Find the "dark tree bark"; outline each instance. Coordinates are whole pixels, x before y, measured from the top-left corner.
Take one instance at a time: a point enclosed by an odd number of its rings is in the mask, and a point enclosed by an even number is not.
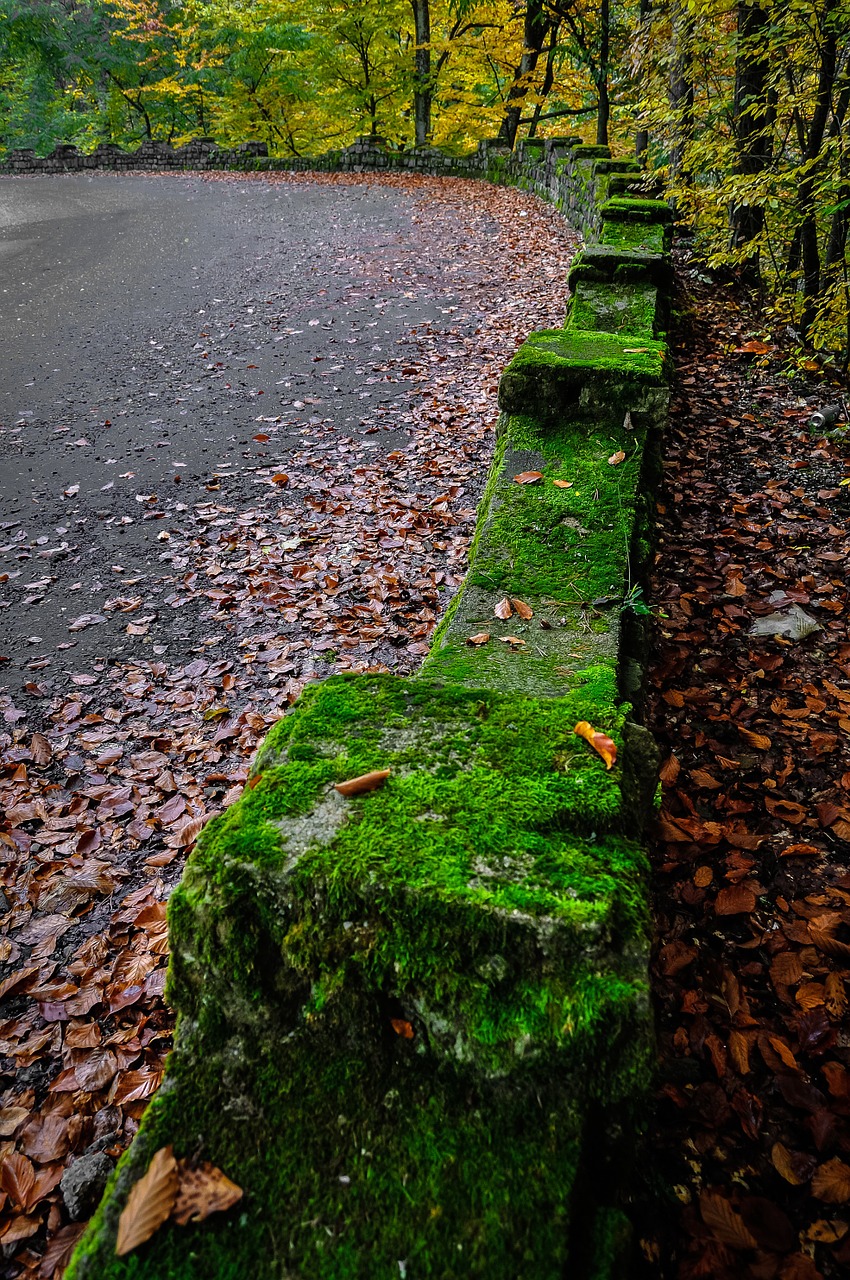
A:
[[[769,21],[766,11],[757,4],[739,3],[737,11],[737,48],[734,102],[734,128],[738,159],[738,173],[748,178],[765,171],[771,163],[772,153],[770,126],[773,114],[769,88],[770,72],[769,46],[767,36]],[[740,248],[757,239],[764,227],[764,208],[746,199],[735,203],[730,207],[730,240],[732,248]],[[755,247],[744,265],[743,272],[755,282],[759,276],[758,251]]]
[[[804,134],[803,160],[806,167],[798,188],[798,204],[802,217],[800,229],[803,305],[800,326],[802,336],[805,341],[816,315],[821,282],[821,265],[817,226],[816,192],[819,174],[816,163],[822,148],[828,123],[837,66],[837,36],[833,19],[839,0],[826,0],[823,25],[824,36],[822,45],[815,105],[808,129]]]
[[[551,91],[554,84],[558,29],[557,24],[553,24],[550,30],[549,41],[549,46],[544,76],[540,91],[539,101],[535,104],[529,126],[528,135],[529,139],[535,137],[542,115],[544,102]]]
[[[644,128],[638,128],[635,134],[635,157],[641,164],[645,163],[649,147],[649,132]],[[639,15],[639,21],[643,39],[645,35],[652,7],[651,0],[640,0]],[[644,54],[641,55],[641,64],[643,64]]]
[[[499,141],[513,148],[522,113],[522,104],[528,92],[530,79],[536,69],[549,27],[549,21],[544,10],[544,0],[527,0],[524,24],[524,44],[522,57],[509,92],[505,111],[499,130]]]
[[[598,69],[596,80],[597,96],[597,128],[596,141],[597,145],[608,145],[608,135],[610,112],[609,81],[610,73],[610,38],[611,34],[610,11],[610,0],[601,0],[600,11],[600,47]]]
[[[670,176],[675,181],[687,179],[686,160],[688,143],[692,140],[694,128],[694,86],[692,48],[692,17],[686,9],[677,6],[673,15],[673,33],[674,49],[670,75],[669,95],[671,107],[676,120],[674,141],[670,152]]]
[[[424,146],[429,142],[431,134],[432,91],[430,42],[431,38],[430,13],[430,0],[411,0],[414,16],[416,49],[415,54],[414,97],[415,140],[417,146]]]

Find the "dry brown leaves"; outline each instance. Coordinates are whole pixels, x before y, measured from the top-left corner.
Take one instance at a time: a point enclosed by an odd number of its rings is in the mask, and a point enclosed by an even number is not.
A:
[[[662,1054],[662,1085],[650,1144],[661,1180],[677,1192],[670,1208],[649,1202],[643,1252],[677,1280],[820,1280],[848,1274],[850,1245],[842,1207],[850,1200],[850,1053],[845,1032],[850,972],[850,647],[847,641],[848,589],[843,567],[849,554],[844,458],[834,444],[809,440],[803,428],[812,408],[784,385],[723,348],[764,355],[761,342],[740,343],[734,330],[738,301],[701,291],[701,329],[684,337],[677,357],[680,381],[669,440],[667,486],[659,502],[661,537],[654,601],[663,613],[657,621],[650,724],[666,751],[661,774],[665,798],[655,843],[659,944],[653,969]],[[805,607],[824,629],[800,642],[749,635],[753,620],[795,604]]]
[[[431,260],[379,264],[411,278],[409,287],[441,308],[442,318],[407,334],[403,348],[374,354],[357,366],[366,396],[402,380],[418,382],[411,395],[360,407],[360,429],[353,432],[327,416],[319,396],[299,400],[258,418],[250,469],[254,501],[234,505],[216,475],[197,496],[184,483],[158,508],[155,495],[138,495],[146,518],[158,520],[164,565],[161,594],[150,600],[141,584],[121,583],[98,616],[79,613],[62,656],[34,655],[22,686],[0,693],[0,863],[0,989],[6,1018],[0,1025],[3,1083],[0,1099],[0,1238],[8,1269],[23,1276],[49,1277],[62,1269],[81,1227],[68,1222],[58,1183],[67,1164],[93,1147],[116,1158],[130,1141],[162,1073],[173,1022],[161,999],[168,951],[164,902],[203,824],[240,795],[256,745],[310,680],[337,670],[416,670],[437,619],[462,578],[478,498],[490,458],[499,373],[530,330],[563,323],[567,269],[577,241],[554,212],[529,195],[460,182],[372,175],[324,175],[318,182],[399,186],[418,197],[413,216],[430,232]],[[125,633],[145,641],[156,608],[174,617],[175,643],[139,648],[139,658],[74,664],[76,634],[116,617]],[[375,264],[354,252],[344,268],[342,298],[375,294]],[[38,563],[39,548],[9,533],[0,550],[15,576]],[[182,611],[201,616],[204,643],[177,659]],[[212,360],[212,336],[204,331],[188,360]],[[265,181],[235,174],[210,176],[210,181]],[[282,333],[291,320],[284,314],[267,322]],[[388,453],[379,446],[386,431],[397,442]],[[271,181],[312,181],[275,174]]]

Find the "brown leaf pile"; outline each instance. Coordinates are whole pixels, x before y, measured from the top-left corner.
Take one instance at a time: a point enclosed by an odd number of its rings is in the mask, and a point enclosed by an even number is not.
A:
[[[667,755],[662,771],[664,801],[656,839],[658,945],[653,977],[660,1018],[661,1086],[651,1144],[657,1179],[648,1201],[642,1245],[649,1273],[689,1280],[818,1280],[847,1275],[850,1264],[850,1048],[846,1033],[850,950],[850,614],[845,566],[850,553],[845,456],[834,443],[810,440],[804,426],[814,407],[836,396],[830,388],[792,387],[741,358],[764,344],[742,341],[748,313],[735,298],[701,289],[698,298],[699,328],[683,338],[677,356],[679,383],[668,446],[668,474],[660,506],[661,543],[654,588],[657,619],[650,722]],[[753,621],[797,603],[823,628],[799,640],[750,634]]]

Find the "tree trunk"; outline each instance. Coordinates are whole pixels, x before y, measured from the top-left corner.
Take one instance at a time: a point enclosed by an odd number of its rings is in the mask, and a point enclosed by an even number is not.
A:
[[[535,105],[528,133],[529,138],[535,138],[545,101],[553,87],[555,74],[555,60],[557,52],[557,40],[558,28],[556,24],[550,28],[549,42],[550,40],[544,77],[540,91],[539,100]]]
[[[819,174],[816,162],[821,152],[828,122],[837,65],[837,38],[832,19],[838,0],[826,0],[823,25],[825,33],[822,46],[815,106],[809,127],[803,159],[808,165],[798,187],[798,206],[803,217],[800,228],[801,240],[803,307],[800,324],[802,336],[805,340],[816,316],[821,282],[821,268],[817,224],[817,190]]]
[[[549,23],[544,11],[544,0],[527,0],[524,25],[524,45],[521,60],[514,77],[514,81],[509,92],[505,112],[499,130],[499,141],[513,148],[521,117],[522,103],[528,92],[529,81],[535,70],[543,47]]]
[[[639,13],[639,22],[642,45],[638,76],[642,75],[644,69],[646,56],[646,43],[648,35],[649,16],[651,12],[651,0],[640,0]],[[649,146],[649,132],[644,128],[637,128],[635,135],[635,157],[642,165],[646,162]]]
[[[770,165],[772,154],[770,128],[773,112],[769,94],[770,65],[768,43],[769,16],[759,5],[741,2],[737,10],[737,49],[734,100],[734,129],[738,157],[737,172],[744,177],[752,177],[764,171]],[[739,202],[733,202],[730,211],[730,240],[732,248],[740,248],[757,239],[764,227],[764,208],[745,197]],[[743,265],[743,273],[755,283],[759,277],[759,254],[756,246]]]
[[[600,11],[600,47],[597,83],[597,127],[596,144],[608,146],[608,130],[610,114],[609,82],[610,66],[610,0],[601,0]]]
[[[693,20],[687,9],[677,5],[673,14],[673,30],[674,52],[670,75],[669,96],[674,122],[674,137],[670,152],[670,181],[687,184],[689,180],[687,161],[688,146],[692,139],[694,130],[694,90],[692,44]]]
[[[430,17],[430,0],[411,0],[414,15],[415,31],[414,117],[415,121],[415,141],[417,146],[427,145],[431,135],[432,89],[431,76],[431,61],[430,42],[431,38]]]

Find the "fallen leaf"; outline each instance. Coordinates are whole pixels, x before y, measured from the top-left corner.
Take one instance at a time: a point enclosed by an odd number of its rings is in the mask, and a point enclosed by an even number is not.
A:
[[[201,1222],[214,1213],[227,1211],[243,1198],[243,1191],[218,1168],[206,1162],[193,1169],[181,1160],[179,1168],[179,1190],[171,1216],[178,1225],[185,1226],[191,1222]]]
[[[525,620],[529,620],[534,617],[532,608],[521,600],[516,598],[511,598],[510,602],[518,616]]]
[[[766,751],[770,749],[772,744],[770,738],[764,735],[758,734],[739,726],[739,732],[742,738],[751,746],[759,750]]]
[[[481,632],[467,638],[466,643],[471,645],[480,646],[486,643],[490,640],[490,633]]]
[[[715,901],[715,912],[719,915],[732,915],[752,912],[756,905],[756,898],[754,893],[748,888],[742,885],[734,885],[720,890]]]
[[[411,1041],[414,1037],[414,1030],[412,1025],[408,1020],[392,1018],[391,1020],[391,1026],[398,1036]]]
[[[526,485],[538,483],[543,477],[542,473],[535,471],[527,471],[514,475],[514,481],[519,484]]]
[[[42,1280],[52,1280],[57,1274],[61,1276],[70,1258],[76,1244],[86,1227],[86,1222],[69,1224],[61,1228],[50,1237],[38,1273]]]
[[[558,479],[553,480],[553,485],[558,488],[567,489],[574,487],[574,482],[570,482]]]
[[[524,639],[510,635],[508,636],[498,637],[501,642],[509,644],[512,646],[521,645],[525,645],[526,641]]]
[[[737,354],[748,354],[765,355],[775,350],[773,346],[757,339],[753,339],[734,349]]]
[[[609,465],[616,466],[620,464],[625,460],[626,456],[624,451],[620,450],[611,455],[608,459]]]
[[[756,1248],[757,1242],[746,1226],[743,1219],[733,1208],[727,1199],[704,1189],[700,1194],[700,1210],[703,1221],[718,1241],[733,1248],[740,1249]]]
[[[500,600],[494,607],[494,613],[496,617],[502,620],[508,620],[512,615],[512,609],[510,600],[507,597]]]
[[[12,1151],[5,1157],[0,1165],[0,1187],[8,1196],[13,1205],[22,1210],[29,1208],[29,1200],[35,1184],[35,1171],[31,1162],[21,1153]]]
[[[850,1167],[842,1161],[836,1157],[821,1165],[815,1172],[812,1179],[812,1194],[821,1201],[834,1204],[842,1204],[850,1200]]]
[[[794,802],[788,801],[768,795],[765,799],[765,806],[771,815],[796,826],[803,821],[807,815],[805,807]]]
[[[602,732],[597,731],[586,721],[580,721],[574,727],[574,733],[586,740],[589,744],[603,759],[607,770],[612,769],[617,757],[617,747],[613,740]]]
[[[794,1186],[803,1185],[811,1176],[811,1167],[806,1174],[806,1164],[811,1158],[800,1153],[791,1152],[782,1142],[775,1142],[771,1149],[771,1160],[776,1170],[785,1181]]]
[[[383,786],[391,771],[388,769],[365,774],[335,785],[335,790],[344,796],[354,796],[374,791]]]
[[[850,1226],[847,1222],[836,1220],[832,1221],[820,1219],[810,1225],[804,1233],[804,1238],[816,1243],[833,1244],[844,1238]]]
[[[53,755],[52,749],[49,742],[45,736],[38,732],[33,733],[30,745],[30,752],[34,763],[40,765],[45,765],[51,762]]]
[[[661,781],[664,786],[670,786],[674,785],[679,775],[681,769],[681,765],[675,755],[671,754],[661,767],[659,775]]]
[[[179,1181],[177,1164],[170,1145],[156,1152],[146,1173],[132,1188],[119,1220],[115,1253],[119,1256],[125,1255],[152,1237],[168,1218],[176,1201]]]

